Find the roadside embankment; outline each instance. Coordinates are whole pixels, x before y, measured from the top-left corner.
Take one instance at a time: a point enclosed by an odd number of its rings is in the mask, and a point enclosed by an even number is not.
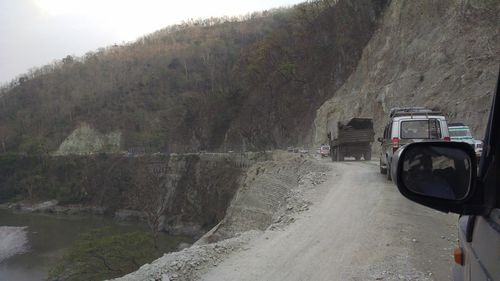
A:
[[[310,156],[277,151],[273,153],[272,160],[256,163],[249,168],[243,176],[238,189],[222,221],[199,240],[191,247],[175,253],[168,254],[150,264],[144,265],[138,271],[114,280],[179,280],[183,281],[194,280],[204,272],[218,264],[232,252],[242,250],[248,242],[257,237],[266,229],[279,229],[294,221],[296,214],[308,209],[310,204],[302,194],[326,180],[327,167],[316,161]]]
[[[314,161],[311,161],[310,156],[296,155],[285,153],[275,153],[275,160],[258,163],[249,168],[243,177],[241,185],[231,203],[223,220],[201,239],[197,243],[206,243],[223,240],[249,230],[264,230],[272,224],[286,224],[294,220],[288,214],[294,212],[306,210],[310,204],[299,196],[300,192],[325,180],[327,168]]]

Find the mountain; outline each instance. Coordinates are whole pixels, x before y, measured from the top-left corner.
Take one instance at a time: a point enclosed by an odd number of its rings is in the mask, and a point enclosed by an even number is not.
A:
[[[56,63],[33,70],[0,90],[0,139],[2,152],[29,153],[72,153],[71,147],[75,147],[74,153],[121,151],[160,151],[181,152],[205,150],[259,150],[311,143],[311,131],[316,109],[340,88],[358,64],[363,49],[371,38],[387,5],[386,0],[369,0],[347,1],[319,0],[300,4],[288,9],[277,9],[235,19],[210,19],[171,26],[141,38],[130,44],[103,48],[80,57],[68,56]],[[98,146],[86,140],[110,140],[111,146],[105,141]]]

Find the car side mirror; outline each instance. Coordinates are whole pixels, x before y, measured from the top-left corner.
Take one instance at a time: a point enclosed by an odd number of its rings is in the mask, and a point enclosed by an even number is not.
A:
[[[378,142],[382,143],[383,142],[383,138],[382,137],[378,137],[377,140]]]
[[[474,150],[467,143],[449,142],[421,142],[409,144],[398,150],[393,157],[392,168],[393,178],[400,192],[409,199],[416,202],[441,211],[463,213],[463,204],[474,195],[477,170]]]

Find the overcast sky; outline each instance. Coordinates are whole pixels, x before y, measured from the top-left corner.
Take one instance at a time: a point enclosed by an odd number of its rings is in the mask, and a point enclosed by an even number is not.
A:
[[[132,41],[141,36],[170,25],[178,23],[191,18],[207,18],[212,16],[235,15],[244,15],[251,12],[292,5],[305,0],[212,0],[208,1],[196,0],[70,0],[0,0],[0,84],[7,82],[35,66],[41,66],[51,62],[55,59],[61,59],[67,55],[73,55],[80,56],[101,47]]]

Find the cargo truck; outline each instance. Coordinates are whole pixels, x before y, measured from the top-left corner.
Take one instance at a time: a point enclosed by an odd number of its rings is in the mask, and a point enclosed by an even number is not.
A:
[[[365,160],[371,160],[371,143],[373,142],[374,138],[373,122],[371,118],[353,118],[345,122],[338,122],[336,127],[330,129],[328,136],[330,143],[330,153],[333,161],[343,161],[347,157],[353,157],[357,160],[361,160],[362,157]]]

